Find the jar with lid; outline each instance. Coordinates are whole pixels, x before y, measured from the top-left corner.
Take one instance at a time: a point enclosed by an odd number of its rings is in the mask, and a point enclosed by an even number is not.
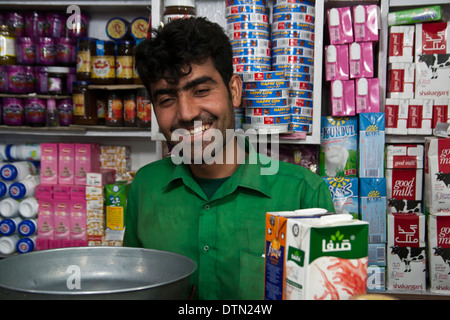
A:
[[[100,90],[94,95],[96,96],[97,114],[97,124],[101,125],[105,125],[105,117],[106,115],[108,95],[105,91],[100,91]]]
[[[124,122],[124,126],[129,127],[133,127],[137,126],[137,122],[136,115],[137,111],[136,104],[136,93],[133,91],[128,91],[124,96],[124,113],[123,118]]]
[[[171,21],[176,19],[192,17],[196,16],[195,0],[165,0],[165,9],[163,15],[163,19],[164,25]]]
[[[15,35],[15,31],[9,27],[7,24],[2,22],[0,25],[0,65],[14,65],[16,62],[16,56]]]
[[[11,97],[4,97],[3,100],[3,124],[11,126],[19,126],[25,124],[25,119],[23,99],[19,98]]]
[[[17,59],[17,63],[21,64],[32,65],[36,63],[36,46],[35,39],[30,37],[22,37],[17,39],[17,53],[16,51]]]
[[[73,91],[72,96],[74,104],[73,115],[74,123],[80,125],[97,125],[97,106],[95,102],[90,97],[94,95],[90,94],[88,87],[91,82],[87,81],[78,81],[73,83]]]
[[[58,115],[59,121],[59,125],[62,126],[68,126],[74,123],[73,118],[73,99],[69,98],[66,98],[62,99],[56,99],[56,107]]]
[[[126,20],[122,18],[118,17],[113,17],[107,22],[106,26],[106,30],[105,30],[107,35],[110,39],[115,41],[122,40],[127,40],[131,39],[131,32],[130,23]]]
[[[140,88],[138,89],[137,90],[137,126],[145,128],[146,127],[150,127],[151,125],[151,103],[150,98],[148,92],[145,88]]]
[[[84,37],[78,39],[77,44],[76,70],[77,80],[82,81],[89,81],[91,77],[91,71],[90,67],[91,63],[91,56],[95,49],[95,40],[97,39]]]
[[[95,40],[95,48],[94,52],[91,52],[91,80],[93,84],[115,84],[115,45],[114,41]]]
[[[69,70],[69,68],[67,67],[48,67],[48,92],[51,94],[63,94],[67,93],[67,78]]]
[[[68,27],[67,29],[68,37],[75,38],[81,38],[86,37],[88,36],[89,20],[90,20],[88,16],[84,14],[79,14],[79,19],[76,19],[72,20],[71,26],[66,26]]]
[[[123,41],[117,41],[116,70],[116,83],[121,84],[133,84],[133,62],[134,58],[133,53],[134,41],[121,40]]]
[[[40,127],[45,126],[46,102],[45,100],[40,98],[33,97],[31,98],[25,98],[24,109],[25,107],[25,120],[28,125],[34,127]]]
[[[147,18],[143,17],[138,17],[131,21],[131,34],[134,39],[145,39],[147,35],[147,32],[149,28],[149,21]]]
[[[74,63],[76,59],[76,54],[75,41],[71,38],[61,37],[56,39],[56,62],[59,64],[68,65]]]
[[[54,65],[56,61],[56,51],[55,38],[47,37],[40,37],[39,39],[38,37],[37,50],[37,63],[41,65]]]
[[[123,126],[123,104],[122,97],[117,92],[113,91],[111,91],[108,96],[107,103],[107,108],[105,116],[105,122],[107,126]]]

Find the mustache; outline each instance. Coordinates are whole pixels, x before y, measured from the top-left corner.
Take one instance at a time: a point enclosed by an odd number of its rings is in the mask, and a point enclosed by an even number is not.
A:
[[[217,117],[210,115],[208,116],[200,116],[188,121],[180,121],[176,124],[174,125],[170,128],[171,132],[172,132],[178,129],[186,129],[188,130],[194,128],[196,123],[198,126],[198,121],[202,124],[211,123],[217,120]]]

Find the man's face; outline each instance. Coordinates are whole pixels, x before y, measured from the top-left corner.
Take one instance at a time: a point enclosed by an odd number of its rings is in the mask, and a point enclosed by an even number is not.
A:
[[[191,144],[192,158],[194,154],[194,145],[201,146],[201,153],[212,141],[219,131],[223,138],[215,143],[223,143],[213,147],[222,149],[226,136],[226,129],[234,129],[235,123],[234,108],[240,106],[242,89],[242,82],[238,75],[234,75],[228,84],[231,96],[219,73],[214,66],[210,58],[204,64],[192,64],[192,71],[186,76],[181,78],[178,84],[172,85],[161,79],[150,86],[154,107],[154,111],[161,131],[167,140],[174,146],[181,142]],[[197,154],[200,151],[196,149]]]

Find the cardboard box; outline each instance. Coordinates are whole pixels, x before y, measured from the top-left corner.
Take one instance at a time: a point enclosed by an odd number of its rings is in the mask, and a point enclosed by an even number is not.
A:
[[[380,112],[380,93],[379,78],[360,78],[355,80],[355,93],[356,113],[376,112]]]
[[[353,43],[353,28],[351,8],[349,7],[341,7],[339,8],[333,8],[327,10],[327,16],[328,28],[330,36],[330,44],[338,44]]]
[[[359,178],[360,188],[359,192],[360,196],[359,200],[360,202],[360,217],[362,221],[367,221],[369,224],[369,243],[384,243],[387,241],[386,236],[386,178]]]
[[[372,78],[374,75],[374,64],[373,47],[372,42],[355,42],[349,45],[349,61],[350,75],[350,79],[361,78]]]
[[[449,123],[450,125],[450,99],[444,98],[436,98],[435,100],[434,98],[433,113],[433,121],[432,126],[433,130],[435,128],[437,123],[441,122],[442,123]]]
[[[325,77],[326,81],[341,80],[349,80],[349,56],[348,45],[346,44],[344,45],[331,45],[325,46]]]
[[[359,177],[384,177],[384,159],[385,137],[385,113],[361,113],[359,116]]]
[[[430,291],[434,293],[449,294],[450,292],[450,261],[449,257],[450,249],[450,213],[436,213],[428,215],[428,235],[429,265],[429,269]]]
[[[332,116],[353,116],[356,114],[355,99],[355,87],[354,80],[343,81],[339,80],[331,81],[331,112]]]
[[[378,30],[379,26],[378,15],[379,8],[375,5],[358,5],[353,7],[353,24],[354,36],[355,42],[364,42],[368,41],[377,42],[378,40]]]
[[[385,130],[386,134],[407,135],[407,127],[409,104],[409,99],[386,99],[385,112],[385,118],[386,116],[385,125]]]
[[[74,184],[75,157],[75,145],[71,143],[58,143],[58,151],[59,156],[58,161],[58,184],[63,184],[70,185]]]
[[[405,62],[409,63],[413,62],[414,52],[414,38],[415,30],[414,26],[393,26],[389,28],[389,40],[388,63],[394,63]]]
[[[58,143],[41,143],[41,159],[40,166],[41,164],[40,176],[40,180],[41,184],[49,185],[58,184],[58,163],[59,159],[58,148]]]
[[[415,63],[388,63],[387,86],[387,98],[412,99],[414,98],[415,78]]]
[[[407,130],[408,134],[417,135],[432,135],[432,127],[433,105],[433,99],[410,99],[409,104],[408,117]]]

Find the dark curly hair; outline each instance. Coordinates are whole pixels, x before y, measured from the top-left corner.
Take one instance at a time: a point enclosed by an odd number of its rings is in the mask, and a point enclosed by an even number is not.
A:
[[[149,85],[161,79],[165,80],[171,84],[177,84],[180,78],[190,73],[191,69],[191,63],[201,63],[211,57],[215,67],[220,74],[227,88],[230,80],[233,74],[232,55],[232,49],[229,39],[221,26],[208,20],[203,17],[192,17],[190,18],[174,20],[162,27],[152,30],[153,37],[144,40],[137,46],[135,59],[137,71],[146,88],[150,92]],[[188,71],[182,72],[187,65]]]

